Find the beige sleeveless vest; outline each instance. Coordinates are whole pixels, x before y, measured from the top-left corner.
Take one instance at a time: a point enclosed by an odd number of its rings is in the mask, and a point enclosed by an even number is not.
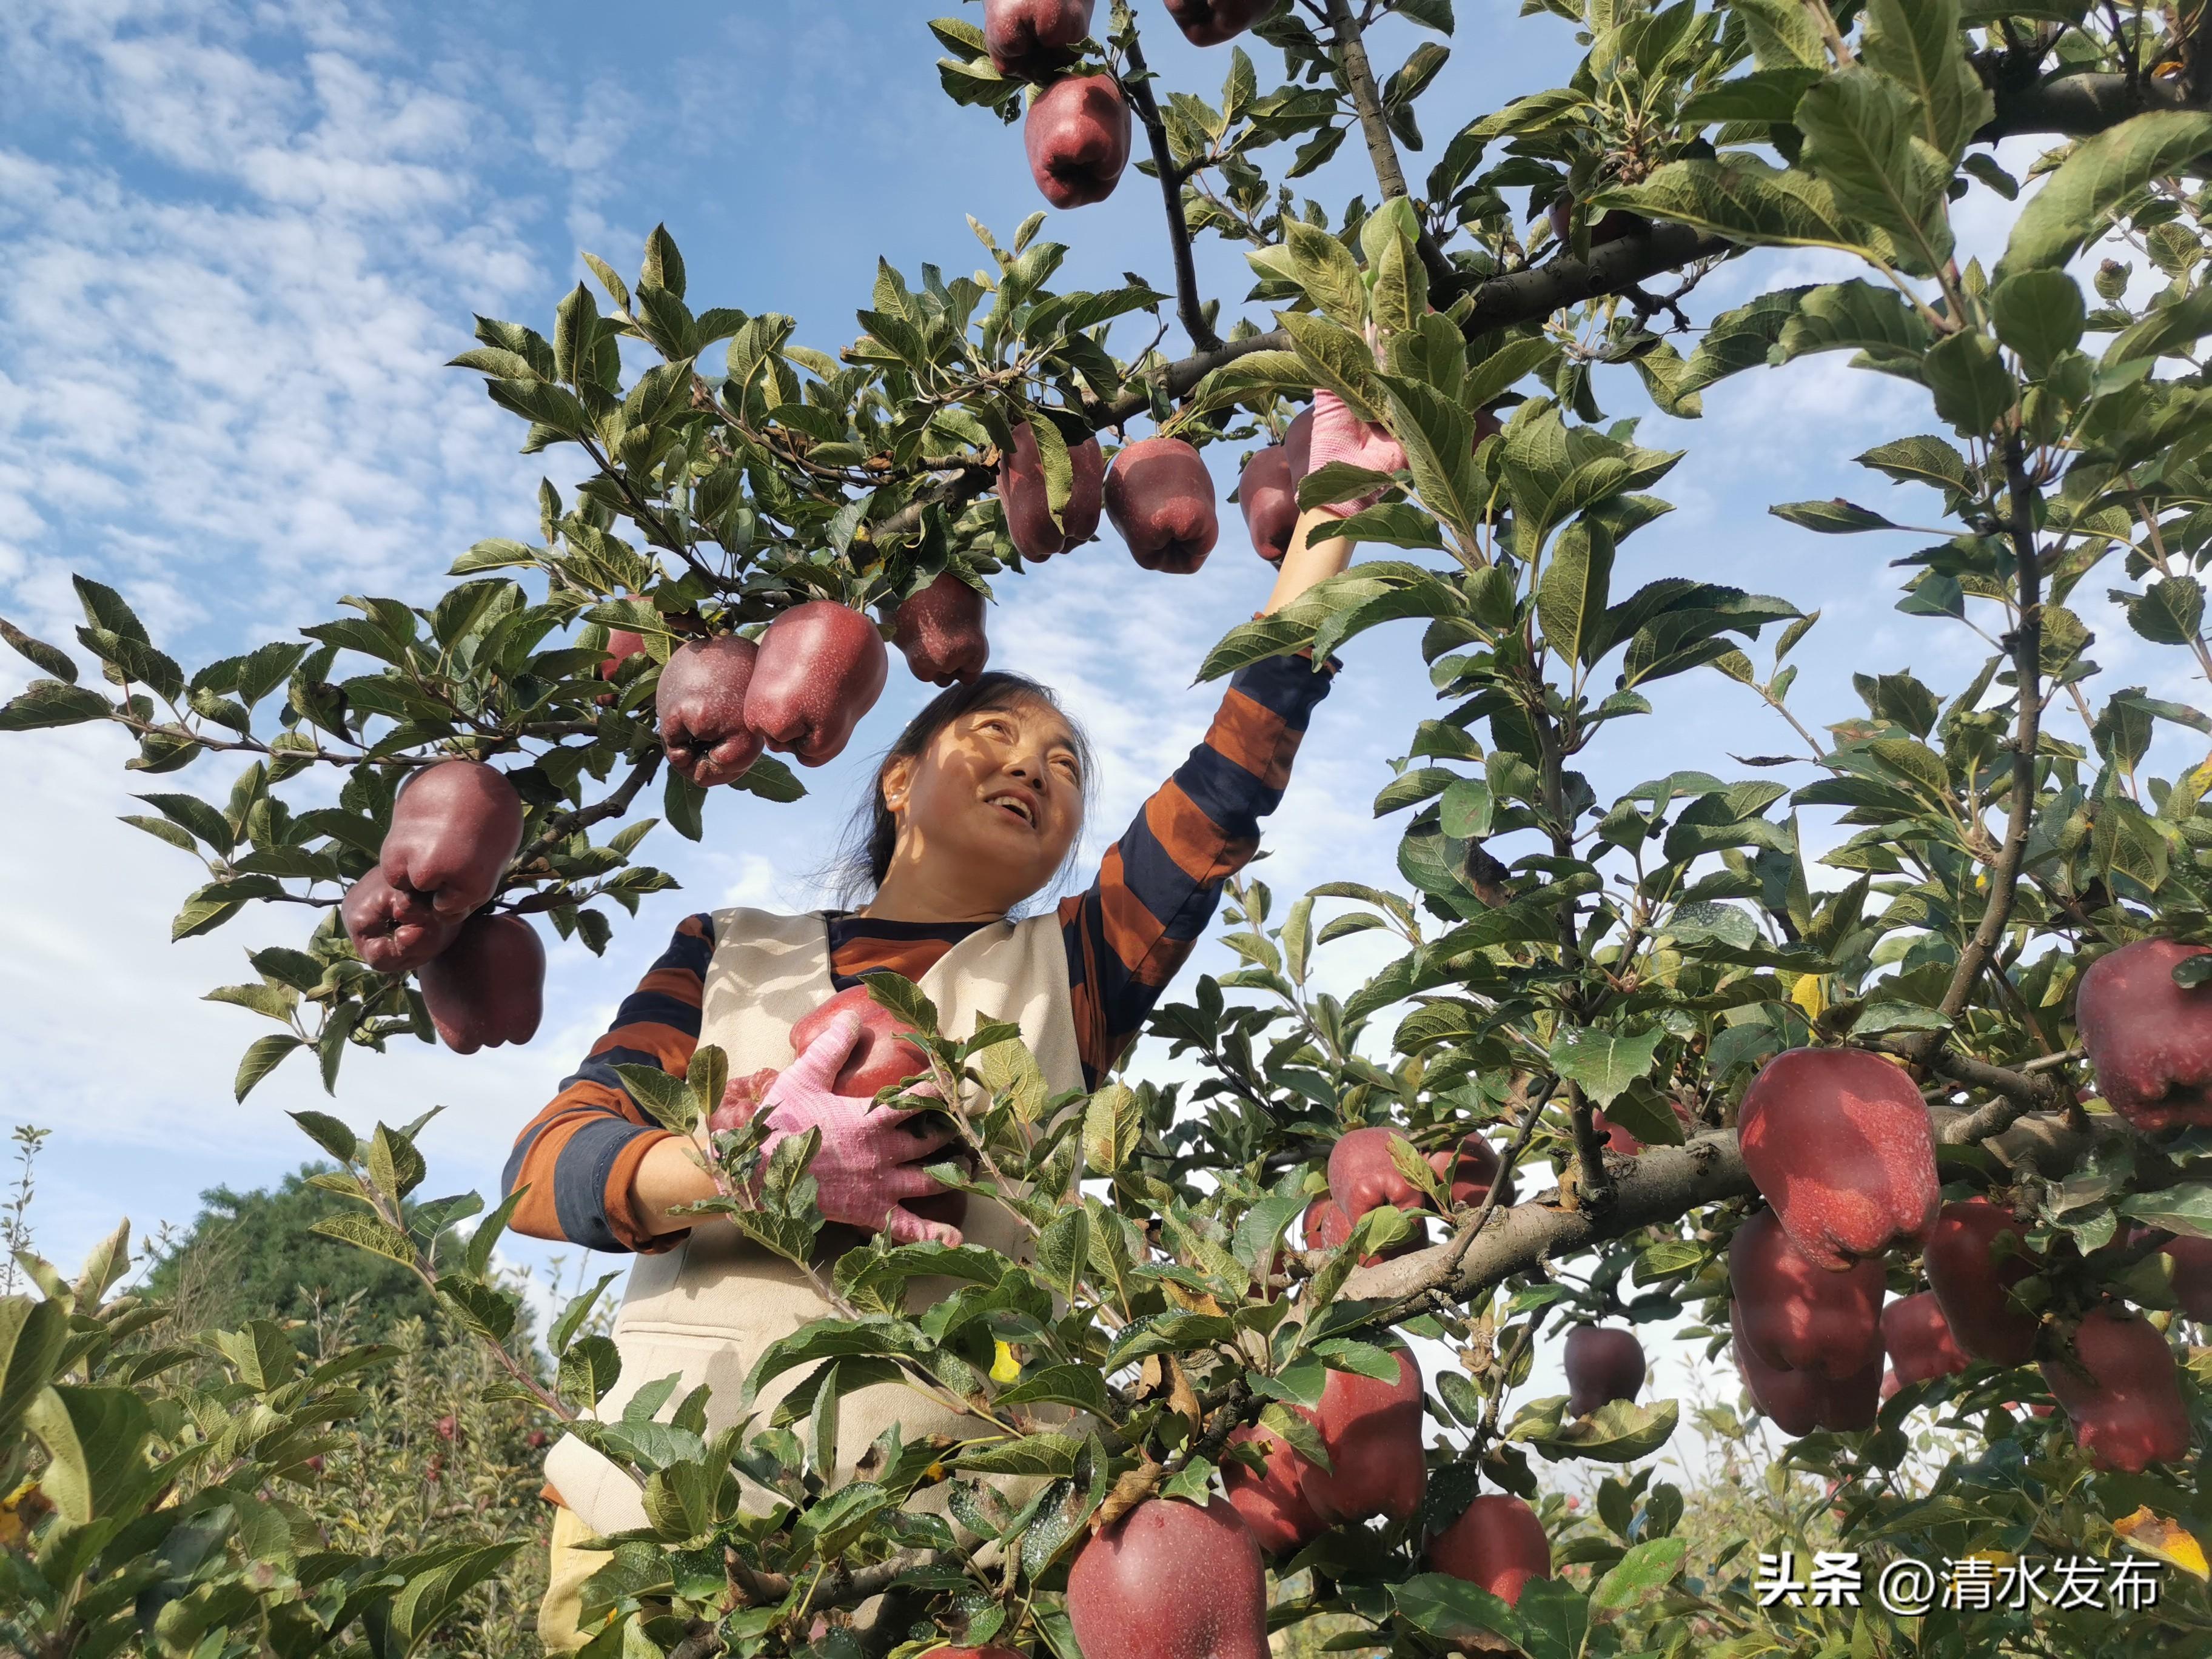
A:
[[[612,1331],[622,1361],[620,1379],[598,1408],[600,1418],[618,1417],[625,1402],[647,1383],[676,1372],[683,1377],[663,1416],[694,1386],[709,1384],[708,1436],[740,1417],[743,1382],[756,1358],[769,1344],[832,1312],[795,1266],[752,1244],[726,1223],[707,1221],[670,1252],[636,1259]],[[704,981],[700,1042],[722,1048],[732,1078],[793,1062],[789,1028],[833,994],[825,918],[733,908],[715,913],[716,947]],[[918,981],[936,1006],[944,1034],[965,1037],[983,1019],[1015,1023],[1054,1093],[1084,1086],[1059,919],[1049,911],[1023,921],[987,924],[951,948]],[[599,1534],[648,1525],[637,1481],[574,1435],[564,1435],[548,1454],[545,1474],[564,1504]],[[850,1479],[854,1461],[895,1420],[907,1436],[972,1433],[973,1423],[894,1382],[854,1390],[841,1401],[840,1479]],[[1027,1237],[1001,1205],[972,1196],[962,1230],[966,1242],[1028,1259]],[[771,1381],[754,1403],[764,1427],[767,1411],[813,1369],[801,1365]],[[953,1291],[951,1280],[914,1280],[908,1305],[920,1311]]]

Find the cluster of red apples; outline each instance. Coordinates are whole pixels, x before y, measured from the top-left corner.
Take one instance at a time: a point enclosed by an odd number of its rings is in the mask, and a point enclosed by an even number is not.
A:
[[[1908,1073],[1881,1056],[1856,1049],[1796,1049],[1771,1060],[1746,1092],[1738,1119],[1744,1161],[1767,1205],[1737,1228],[1728,1254],[1734,1356],[1753,1401],[1788,1434],[1866,1430],[1897,1389],[1965,1371],[1978,1362],[2008,1368],[2038,1361],[2044,1380],[2098,1468],[2130,1473],[2186,1455],[2191,1434],[2172,1352],[2159,1327],[2117,1300],[2097,1301],[2065,1328],[2013,1293],[2054,1262],[2030,1248],[2012,1209],[1984,1195],[1943,1202],[1927,1109]],[[2172,966],[2202,950],[2153,939],[2122,948],[2089,969],[2078,999],[2078,1027],[2109,1102],[2139,1127],[2212,1121],[2212,1003],[2173,984]],[[2212,1241],[2176,1237],[2165,1243],[2176,1300],[2192,1318],[2212,1316]],[[1890,1252],[1918,1250],[1928,1285],[1884,1306]],[[2140,1229],[2130,1243],[2157,1240]]]

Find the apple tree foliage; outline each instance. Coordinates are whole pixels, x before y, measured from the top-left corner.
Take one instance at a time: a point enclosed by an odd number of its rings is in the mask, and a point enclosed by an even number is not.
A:
[[[406,769],[455,753],[498,763],[531,808],[499,902],[602,949],[617,913],[671,884],[634,860],[659,820],[697,837],[773,809],[797,780],[772,759],[714,802],[664,768],[651,719],[658,666],[686,636],[756,628],[814,597],[880,604],[950,571],[999,582],[1053,578],[1014,554],[992,489],[1018,425],[1035,433],[1056,506],[1068,447],[1137,426],[1235,449],[1265,441],[1315,387],[1384,424],[1409,467],[1395,477],[1324,467],[1301,486],[1306,505],[1385,493],[1345,525],[1365,556],[1283,612],[1234,629],[1202,672],[1378,629],[1419,645],[1439,700],[1392,747],[1377,815],[1406,814],[1396,890],[1333,882],[1290,901],[1241,883],[1226,912],[1243,967],[1162,1009],[1153,1024],[1206,1071],[1194,1088],[1113,1081],[1089,1098],[1050,1098],[1006,1028],[943,1033],[913,987],[878,992],[925,1032],[937,1073],[981,1085],[965,1126],[995,1193],[1034,1235],[1034,1261],[878,1242],[823,1266],[840,1315],[775,1346],[751,1385],[800,1371],[799,1389],[713,1439],[698,1401],[579,1431],[638,1472],[652,1520],[592,1584],[597,1655],[852,1649],[812,1615],[898,1589],[921,1626],[1078,1658],[1058,1592],[1091,1522],[1151,1495],[1200,1496],[1256,1420],[1306,1449],[1328,1368],[1395,1376],[1384,1331],[1437,1338],[1457,1357],[1429,1405],[1451,1446],[1431,1470],[1426,1522],[1447,1522],[1477,1488],[1536,1495],[1547,1462],[1632,1462],[1664,1443],[1675,1403],[1616,1404],[1584,1420],[1522,1395],[1534,1352],[1573,1320],[1688,1317],[1701,1353],[1726,1366],[1726,1241],[1751,1196],[1733,1111],[1748,1079],[1778,1052],[1857,1044],[1893,1056],[1924,1085],[1948,1197],[1987,1192],[2027,1216],[2048,1265],[2021,1291],[2062,1357],[2073,1319],[2117,1295],[2154,1312],[2183,1364],[2196,1443],[2140,1475],[2097,1472],[2033,1370],[1978,1367],[1905,1388],[1867,1431],[1794,1443],[1790,1465],[1832,1482],[1796,1546],[1831,1509],[1870,1567],[1893,1556],[2148,1553],[2176,1564],[2156,1609],[2122,1619],[2040,1607],[1903,1620],[1874,1608],[1758,1607],[1748,1554],[1690,1559],[1679,1493],[1646,1471],[1603,1487],[1597,1523],[1559,1533],[1583,1572],[1531,1584],[1515,1607],[1425,1571],[1422,1523],[1325,1534],[1288,1625],[1321,1613],[1357,1620],[1358,1644],[1430,1653],[1484,1633],[1535,1656],[1723,1651],[1956,1655],[2201,1651],[2212,1624],[2197,1540],[2212,1540],[2212,1347],[2175,1311],[2168,1260],[2136,1227],[2212,1237],[2212,1139],[2133,1131],[2096,1097],[2072,1020],[2087,962],[2160,934],[2212,941],[2212,715],[2142,686],[2113,687],[2083,600],[2103,592],[2124,620],[2127,656],[2173,683],[2212,675],[2198,567],[2212,545],[2212,8],[2007,0],[1528,0],[1527,27],[1576,30],[1583,55],[1565,84],[1484,112],[1439,107],[1431,84],[1468,20],[1447,0],[1284,5],[1217,56],[1218,94],[1168,89],[1144,65],[1158,9],[1115,4],[1086,52],[1126,81],[1159,177],[1170,253],[1205,235],[1238,244],[1255,285],[1241,299],[1135,280],[1101,293],[1054,287],[1066,250],[1022,226],[973,277],[881,265],[851,339],[801,344],[793,319],[698,303],[673,240],[656,230],[634,280],[591,256],[545,331],[480,319],[458,362],[526,425],[530,452],[573,447],[590,471],[541,492],[536,541],[484,540],[459,555],[444,592],[343,600],[344,615],[188,674],[114,592],[87,579],[76,656],[8,629],[46,677],[0,710],[0,727],[119,726],[133,771],[228,778],[211,794],[155,788],[131,821],[204,864],[178,937],[221,928],[249,904],[306,910],[299,944],[252,953],[256,979],[211,994],[272,1021],[238,1079],[240,1096],[296,1049],[331,1084],[349,1050],[431,1036],[418,992],[353,956],[334,906],[372,860]],[[159,1392],[162,1357],[131,1355],[98,1267],[0,1306],[0,1434],[54,1500],[44,1528],[5,1557],[46,1652],[406,1651],[422,1606],[497,1562],[362,1562],[339,1549],[256,1577],[242,1565],[311,1523],[284,1437],[342,1417],[341,1380],[276,1369],[254,1333],[213,1337],[234,1373],[214,1397]],[[1986,653],[1959,684],[1880,665],[1853,678],[1865,712],[1816,732],[1793,713],[1791,652],[1818,618],[1692,573],[1618,577],[1677,459],[1605,405],[1636,391],[1693,419],[1704,388],[1807,355],[1910,386],[1918,412],[1858,460],[1881,483],[1922,485],[1940,524],[1841,499],[1771,509],[1902,574],[1898,610]],[[1306,1251],[1297,1226],[1344,1129],[1390,1123],[1438,1149],[1487,1131],[1517,1172],[1521,1200],[1449,1217],[1448,1242],[1358,1267],[1409,1224],[1375,1211],[1334,1251]],[[362,1205],[326,1226],[433,1280],[453,1316],[496,1345],[517,1325],[487,1267],[505,1210],[464,1237],[474,1197],[420,1202],[411,1126],[359,1139],[335,1118],[300,1114]],[[1784,751],[1641,783],[1601,799],[1583,769],[1634,742],[1668,680],[1721,676],[1771,711]],[[843,1391],[895,1376],[975,1421],[960,1443],[884,1444],[862,1480],[831,1486]],[[573,1419],[614,1382],[587,1299],[550,1333],[556,1365],[500,1386]],[[1018,118],[1024,89],[992,69],[970,21],[933,23],[952,118]],[[1819,248],[1856,274],[1701,313],[1700,280],[1772,249]],[[768,1170],[760,1206],[708,1206],[805,1261],[817,1226],[802,1145]],[[723,1068],[703,1052],[689,1079],[634,1081],[641,1103],[688,1128],[720,1097]],[[1985,195],[2020,203],[1995,266],[1960,262],[1954,212]],[[1320,954],[1354,933],[1380,933],[1389,964],[1342,996],[1320,988]],[[1373,157],[1376,192],[1311,200],[1300,182],[1343,145]],[[1931,1484],[1901,1480],[1916,1414],[1963,1437]],[[599,678],[608,630],[636,631],[649,651]],[[900,1294],[918,1274],[967,1287],[914,1313]],[[1995,157],[1997,138],[2049,146],[2017,177]],[[1808,853],[1803,814],[1850,832]],[[1612,1152],[1595,1113],[1644,1143]],[[1907,1257],[1889,1263],[1899,1292],[1919,1282]]]

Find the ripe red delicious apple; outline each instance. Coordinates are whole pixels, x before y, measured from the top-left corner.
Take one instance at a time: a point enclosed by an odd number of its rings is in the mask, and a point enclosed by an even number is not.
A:
[[[1224,43],[1248,29],[1271,5],[1273,0],[1165,0],[1166,9],[1188,40],[1198,46],[1210,46]]]
[[[410,890],[392,886],[379,866],[373,866],[348,890],[341,908],[342,919],[358,957],[373,969],[389,975],[400,975],[422,966],[450,945],[460,924],[439,918],[428,898]]]
[[[1310,459],[1311,440],[1315,415],[1313,408],[1310,405],[1290,422],[1285,430],[1282,446],[1290,466],[1293,488],[1311,469]]]
[[[1650,228],[1650,222],[1641,216],[1618,210],[1608,210],[1589,225],[1589,241],[1592,249]],[[1548,221],[1556,240],[1563,245],[1568,242],[1571,231],[1571,210],[1568,198],[1555,198],[1547,210]]]
[[[1920,1291],[1891,1303],[1881,1311],[1881,1336],[1896,1375],[1903,1383],[1918,1383],[1938,1376],[1964,1372],[1972,1361],[1958,1344],[1933,1291]]]
[[[990,653],[984,629],[985,596],[949,571],[899,605],[893,617],[893,641],[916,678],[941,687],[975,680],[983,671]]]
[[[1152,1498],[1140,1504],[1082,1545],[1068,1571],[1066,1609],[1085,1659],[1268,1659],[1264,1566],[1257,1541],[1229,1503],[1215,1498],[1204,1507],[1183,1500]]]
[[[888,676],[888,657],[878,626],[863,613],[831,601],[814,599],[778,615],[760,636],[758,658],[744,696],[744,722],[772,748],[791,754],[805,766],[820,766],[842,751],[858,722],[877,702]]]
[[[1510,1604],[1516,1604],[1529,1579],[1552,1577],[1551,1544],[1538,1516],[1525,1501],[1510,1493],[1489,1493],[1476,1497],[1462,1515],[1425,1542],[1424,1557],[1426,1566],[1483,1589]]]
[[[1039,82],[1068,65],[1077,55],[1074,50],[1091,33],[1094,0],[984,0],[983,28],[988,52],[1000,74]]]
[[[1227,1460],[1221,1464],[1227,1498],[1265,1553],[1280,1557],[1292,1555],[1327,1528],[1304,1497],[1304,1477],[1313,1467],[1273,1431],[1249,1425],[1232,1432],[1229,1444],[1256,1443],[1267,1451],[1267,1465],[1264,1473]]]
[[[1105,479],[1104,510],[1138,564],[1147,570],[1193,574],[1202,565],[1218,536],[1218,524],[1212,477],[1197,450],[1181,439],[1156,437],[1133,443],[1118,453]]]
[[[1340,1136],[1331,1149],[1328,1170],[1331,1199],[1352,1224],[1379,1205],[1389,1204],[1408,1212],[1429,1207],[1427,1199],[1399,1170],[1390,1151],[1393,1142],[1411,1144],[1396,1130],[1377,1126],[1353,1129]]]
[[[1389,1383],[1336,1369],[1328,1370],[1316,1424],[1332,1466],[1328,1471],[1311,1464],[1302,1470],[1304,1496],[1316,1515],[1330,1525],[1382,1516],[1401,1524],[1416,1514],[1425,1491],[1426,1473],[1423,1448],[1423,1403],[1420,1372],[1409,1353],[1400,1350],[1398,1381]]]
[[[672,768],[702,787],[720,787],[741,777],[763,751],[763,738],[745,722],[745,701],[757,666],[760,649],[754,642],[734,634],[689,642],[677,650],[662,670],[656,693],[656,713],[662,741]]]
[[[1279,563],[1287,553],[1299,514],[1297,499],[1297,479],[1291,476],[1288,455],[1282,445],[1273,445],[1249,456],[1241,473],[1237,495],[1249,538],[1256,553],[1271,563]]]
[[[1933,1292],[1958,1346],[1971,1357],[2005,1365],[2025,1364],[2033,1355],[2039,1327],[2038,1316],[2010,1297],[2011,1288],[2039,1270],[2039,1259],[2025,1253],[2021,1231],[2008,1210],[1982,1198],[1942,1205],[1923,1250],[1923,1262]],[[2001,1255],[1997,1241],[2006,1236],[2015,1242]]]
[[[1121,88],[1111,76],[1103,74],[1062,78],[1038,94],[1029,108],[1024,125],[1024,145],[1034,182],[1052,207],[1070,209],[1103,201],[1112,194],[1129,159],[1133,131],[1131,113]]]
[[[613,679],[624,662],[646,650],[643,635],[628,629],[611,629],[605,655],[597,671],[598,677],[605,681]],[[617,699],[617,694],[611,690],[599,695],[595,701],[599,707],[611,706]]]
[[[1571,1391],[1569,1412],[1579,1418],[1613,1401],[1634,1401],[1645,1379],[1646,1360],[1641,1344],[1631,1330],[1613,1327],[1577,1326],[1566,1337],[1563,1364]]]
[[[2138,1474],[2151,1462],[2179,1460],[2186,1455],[2191,1443],[2191,1425],[2180,1394],[2173,1354],[2163,1334],[2146,1320],[2124,1308],[2103,1305],[2085,1315],[2075,1334],[2075,1356],[2046,1360],[2039,1366],[2046,1383],[2073,1425],[2075,1438],[2100,1469]]]
[[[1881,1357],[1881,1310],[1886,1280],[1880,1260],[1868,1259],[1843,1272],[1832,1272],[1812,1263],[1795,1245],[1770,1210],[1761,1210],[1740,1226],[1729,1245],[1729,1277],[1735,1306],[1744,1322],[1732,1328],[1768,1364],[1838,1381],[1853,1376]]]
[[[778,1069],[769,1066],[741,1078],[728,1079],[720,1101],[709,1116],[707,1127],[710,1132],[740,1132],[750,1121],[765,1099],[768,1090],[780,1074]]]
[[[1499,1157],[1484,1136],[1472,1132],[1463,1138],[1455,1152],[1439,1151],[1428,1155],[1428,1162],[1446,1186],[1451,1206],[1455,1210],[1478,1206],[1486,1200],[1502,1166]],[[1498,1201],[1502,1207],[1513,1202],[1513,1185],[1509,1177]]]
[[[1095,537],[1103,510],[1105,465],[1100,446],[1095,436],[1070,448],[1072,492],[1057,526],[1054,521],[1035,434],[1025,421],[1014,428],[1011,449],[1001,457],[998,490],[1012,540],[1021,556],[1034,562],[1070,550]]]
[[[526,814],[522,800],[501,771],[480,762],[456,759],[436,763],[413,774],[399,790],[380,854],[380,868],[388,883],[428,898],[439,919],[455,924],[489,902],[498,890],[500,878],[520,847]]]
[[[1737,1334],[1731,1346],[1741,1375],[1756,1407],[1793,1438],[1820,1429],[1854,1432],[1872,1426],[1879,1412],[1881,1380],[1884,1367],[1879,1349],[1865,1369],[1845,1379],[1827,1379],[1816,1372],[1792,1370],[1771,1364],[1741,1336],[1741,1310],[1732,1304],[1729,1316]]]
[[[1800,1048],[1770,1060],[1746,1091],[1739,1115],[1739,1139],[1747,1170],[1801,1251],[1820,1266],[1838,1270],[1901,1244],[1919,1244],[1933,1224],[1941,1201],[1929,1115],[1916,1086],[1902,1069],[1864,1050]]]
[[[1347,1242],[1354,1224],[1331,1197],[1325,1194],[1316,1197],[1308,1207],[1303,1221],[1304,1247],[1308,1249],[1334,1249]],[[1425,1225],[1418,1225],[1412,1234],[1380,1251],[1361,1257],[1359,1266],[1372,1266],[1383,1260],[1398,1257],[1426,1247],[1428,1240]]]
[[[526,920],[514,915],[486,913],[470,917],[447,950],[424,966],[418,975],[422,994],[441,1041],[456,1052],[468,1055],[484,1047],[527,1043],[536,1033],[542,1014],[546,957],[541,940]]]
[[[2082,975],[2076,1006],[2077,1025],[2101,1092],[2117,1113],[2138,1129],[2154,1131],[2182,1126],[2212,1127],[2212,983],[2185,989],[2172,982],[2172,970],[2179,962],[2205,953],[2207,947],[2154,938],[2130,944],[2096,961]]]
[[[1879,1400],[1884,1405],[1904,1386],[1895,1370],[1885,1370],[1880,1388]]]
[[[871,997],[865,984],[841,991],[794,1024],[789,1035],[794,1054],[801,1053],[848,1012],[857,1012],[861,1022],[858,1042],[835,1078],[832,1087],[840,1095],[871,1097],[929,1068],[927,1053],[908,1040],[914,1029]]]

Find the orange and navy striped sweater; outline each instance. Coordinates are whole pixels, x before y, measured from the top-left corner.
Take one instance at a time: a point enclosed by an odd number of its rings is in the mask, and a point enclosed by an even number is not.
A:
[[[1211,919],[1224,882],[1257,851],[1259,819],[1277,807],[1311,711],[1327,692],[1334,665],[1317,674],[1302,656],[1266,659],[1237,672],[1206,737],[1109,849],[1088,890],[1059,902],[1073,1012],[1086,1082],[1094,1088],[1120,1060]],[[630,1099],[613,1066],[643,1063],[683,1076],[698,1041],[704,977],[715,946],[712,915],[689,916],[576,1072],[520,1133],[503,1172],[502,1192],[529,1187],[510,1224],[520,1232],[605,1251],[653,1252],[674,1248],[684,1234],[649,1235],[629,1208],[629,1191],[638,1165],[653,1143],[669,1135]],[[915,980],[977,924],[904,923],[835,912],[829,921],[833,983],[844,990],[869,970],[889,969]]]

